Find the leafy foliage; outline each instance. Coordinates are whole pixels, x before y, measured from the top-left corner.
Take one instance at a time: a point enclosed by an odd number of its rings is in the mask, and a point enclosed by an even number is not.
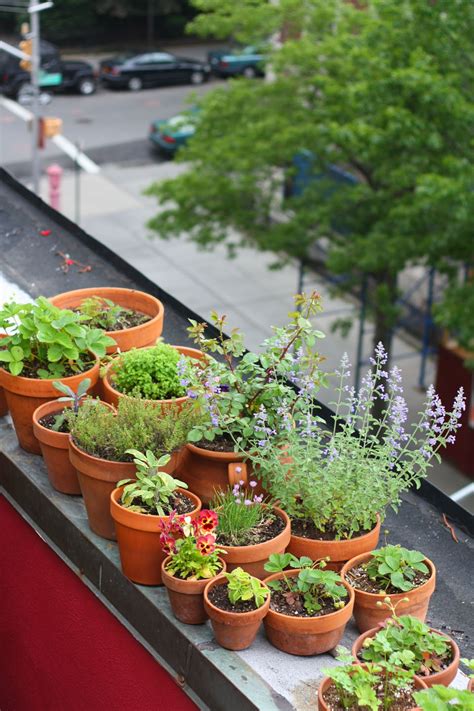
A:
[[[217,575],[222,566],[218,555],[223,552],[215,544],[215,531],[217,524],[217,516],[213,511],[203,510],[193,519],[189,516],[177,516],[173,513],[167,521],[161,520],[159,526],[161,532],[160,539],[164,551],[171,556],[166,568],[167,572],[174,576],[187,580],[209,579]]]
[[[83,300],[78,310],[82,315],[86,317],[89,325],[95,327],[100,328],[106,331],[120,330],[120,323],[136,313],[133,310],[127,309],[115,303],[110,299],[94,296]],[[149,320],[148,316],[144,315],[140,322]]]
[[[212,503],[212,508],[218,512],[219,521],[217,530],[217,534],[229,545],[240,546],[249,544],[248,535],[259,527],[266,525],[274,519],[274,514],[268,507],[263,504],[263,496],[254,494],[256,481],[250,480],[250,489],[245,489],[243,484],[238,483],[231,489],[216,493]]]
[[[270,593],[267,587],[257,578],[252,576],[241,568],[239,566],[229,573],[225,573],[228,583],[227,589],[229,601],[233,604],[245,601],[253,600],[257,608],[261,607],[265,602]]]
[[[413,589],[416,585],[413,581],[418,573],[423,573],[429,575],[430,571],[425,562],[425,556],[421,552],[404,548],[399,545],[389,545],[373,551],[371,559],[363,565],[368,577],[379,585],[381,591],[386,591],[390,586],[405,592]]]
[[[107,346],[116,344],[102,330],[88,327],[81,316],[69,310],[62,310],[54,306],[45,297],[38,297],[33,303],[21,304],[13,302],[5,303],[0,311],[0,328],[8,334],[2,341],[2,348],[0,352],[0,362],[6,364],[13,375],[21,375],[46,379],[61,377],[81,372],[91,366],[91,353],[99,357],[105,356]]]
[[[81,402],[87,395],[87,391],[91,384],[90,378],[86,378],[80,382],[76,393],[67,385],[58,381],[53,382],[53,386],[60,392],[64,393],[64,396],[57,399],[58,402],[65,402],[69,403],[73,413],[77,414]],[[55,420],[51,430],[58,432],[66,420],[66,413],[62,412],[61,414],[55,416]]]
[[[154,347],[141,349],[133,349],[120,355],[111,372],[111,379],[114,387],[121,392],[133,397],[154,400],[177,398],[185,395],[186,391],[180,383],[177,365],[181,357],[178,351],[170,345],[164,343],[160,343]]]
[[[436,685],[432,687],[415,693],[414,697],[419,707],[424,711],[474,711],[474,694],[471,692],[448,687],[440,685]]]

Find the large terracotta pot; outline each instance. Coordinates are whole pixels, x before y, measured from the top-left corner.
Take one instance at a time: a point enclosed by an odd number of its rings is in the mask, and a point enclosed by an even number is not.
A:
[[[78,309],[83,301],[94,296],[104,299],[109,299],[118,305],[128,309],[140,312],[152,317],[148,322],[134,327],[118,331],[107,332],[107,335],[115,340],[116,346],[108,347],[107,352],[112,353],[118,350],[124,352],[134,348],[146,347],[154,345],[161,334],[163,329],[164,309],[163,304],[156,298],[144,292],[131,289],[111,287],[93,287],[65,292],[50,298],[49,301],[61,309]]]
[[[247,465],[244,461],[246,455],[233,452],[215,452],[198,447],[192,443],[187,443],[179,466],[179,477],[186,482],[191,490],[195,492],[205,504],[210,503],[217,491],[224,491],[240,481],[244,481],[244,486],[248,486],[251,474]]]
[[[110,495],[110,513],[114,521],[123,572],[125,576],[134,582],[145,585],[162,585],[161,565],[166,556],[161,545],[160,538],[159,521],[167,521],[169,516],[162,517],[155,515],[137,513],[120,505],[119,501],[124,487],[113,489]],[[198,497],[186,490],[179,488],[179,492],[184,494],[194,502],[194,508],[189,515],[195,516],[201,508],[201,503]]]
[[[262,621],[269,612],[270,594],[261,607],[253,611],[240,613],[225,611],[215,606],[209,599],[209,592],[213,587],[227,583],[227,577],[220,576],[207,583],[204,592],[204,606],[211,623],[215,637],[220,646],[235,651],[246,649],[251,645],[256,636]]]
[[[332,680],[328,677],[324,677],[318,689],[318,711],[330,711],[330,710],[324,699],[324,694],[332,683]],[[420,677],[414,676],[413,678],[414,682],[414,686],[416,690],[421,690],[427,688],[426,684]],[[413,707],[407,711],[422,711],[417,707]]]
[[[277,507],[273,507],[274,512],[284,521],[285,527],[276,537],[267,541],[255,545],[241,546],[229,546],[219,545],[220,548],[226,552],[225,558],[228,572],[240,567],[250,574],[261,579],[267,577],[268,573],[264,570],[264,566],[271,554],[278,553],[284,553],[288,545],[290,539],[291,531],[290,521],[286,513]]]
[[[0,384],[4,388],[8,406],[19,442],[20,446],[29,453],[41,454],[40,445],[34,434],[32,417],[35,410],[44,403],[56,399],[60,393],[53,385],[53,381],[60,381],[76,391],[81,381],[88,377],[91,381],[87,392],[91,392],[99,377],[99,361],[97,360],[92,368],[76,375],[62,378],[40,379],[28,378],[20,376],[14,376],[7,370],[0,368]]]
[[[106,372],[102,380],[104,399],[108,402],[116,407],[121,398],[131,397],[120,392],[113,387],[113,371],[119,362],[120,357],[111,361],[107,367]],[[186,396],[176,398],[160,400],[144,400],[145,402],[155,404],[163,409],[174,408],[181,409],[190,399]],[[198,360],[204,358],[204,354],[200,351],[195,349],[182,346],[173,346],[181,354]]]
[[[127,478],[136,479],[136,465],[132,462],[115,462],[91,456],[77,446],[70,436],[68,440],[69,448],[69,455],[71,463],[76,470],[85,505],[90,527],[95,533],[104,538],[111,540],[116,540],[116,533],[113,519],[110,513],[110,496],[119,481]]]
[[[3,387],[0,387],[0,417],[2,417],[8,414],[8,407],[5,394]],[[6,337],[6,334],[0,334],[0,339]]]
[[[456,675],[459,667],[460,657],[460,652],[458,646],[455,641],[448,636],[442,633],[432,629],[431,631],[444,637],[451,647],[452,653],[452,662],[446,668],[439,672],[433,673],[428,676],[420,675],[420,677],[428,687],[438,684],[448,686],[452,682]],[[380,630],[380,626],[369,630],[359,636],[355,641],[352,647],[352,654],[357,664],[364,664],[359,660],[358,655],[366,639],[374,637]]]
[[[431,576],[424,584],[412,590],[395,594],[390,594],[390,600],[397,610],[397,615],[411,615],[425,622],[430,598],[435,589],[436,577],[436,570],[434,564],[427,558],[423,561],[431,571]],[[387,597],[387,593],[383,592],[378,594],[370,593],[353,588],[355,595],[354,615],[357,626],[361,633],[375,627],[393,614],[385,605],[377,606],[377,602],[382,601]],[[341,577],[348,582],[347,573],[354,567],[366,562],[372,557],[370,553],[365,553],[349,560],[343,567],[341,571]],[[404,598],[408,598],[408,602],[404,602]]]
[[[292,534],[290,542],[288,546],[287,551],[297,557],[306,556],[315,561],[329,557],[328,569],[339,571],[345,562],[358,555],[374,550],[377,546],[380,533],[380,517],[377,515],[377,523],[375,527],[366,534],[349,539],[339,540],[318,540],[310,539]]]
[[[347,623],[351,617],[354,604],[354,592],[346,582],[342,581],[348,593],[345,606],[335,612],[318,617],[295,617],[279,613],[270,608],[264,622],[265,631],[270,642],[279,649],[290,654],[305,656],[321,654],[335,648],[342,638]],[[296,577],[301,570],[289,570],[284,572],[275,573],[264,580],[265,583],[285,577]]]
[[[204,605],[204,600],[203,596],[204,590],[208,583],[216,578],[197,580],[183,580],[169,574],[166,570],[166,566],[171,559],[169,555],[162,563],[161,570],[162,581],[167,589],[168,595],[173,612],[176,618],[182,622],[188,624],[203,624],[208,618]],[[226,571],[226,563],[222,558],[218,558],[222,566],[219,575]]]

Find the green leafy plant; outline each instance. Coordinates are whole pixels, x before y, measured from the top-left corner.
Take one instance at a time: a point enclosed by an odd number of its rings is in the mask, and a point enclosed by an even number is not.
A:
[[[12,374],[35,378],[47,379],[67,376],[82,372],[89,367],[93,361],[92,355],[103,358],[109,345],[115,345],[115,341],[109,337],[100,329],[92,328],[85,324],[82,316],[69,310],[62,310],[54,306],[45,297],[39,297],[33,303],[23,304],[13,302],[5,303],[0,311],[0,326],[8,335],[2,339],[2,347],[0,351],[0,362],[4,363]]]
[[[188,488],[187,484],[160,470],[170,461],[170,455],[164,455],[158,459],[150,450],[144,454],[136,450],[132,449],[126,452],[134,457],[133,461],[137,468],[136,474],[137,480],[126,479],[119,481],[117,487],[124,486],[121,498],[121,504],[128,509],[140,513],[146,513],[161,516],[166,516],[172,511],[177,487]]]
[[[64,396],[57,399],[58,402],[65,402],[70,403],[70,409],[72,413],[77,414],[81,402],[87,395],[87,391],[91,384],[91,380],[88,377],[80,382],[76,393],[67,385],[58,381],[53,381],[53,386],[60,392],[64,393]],[[58,432],[65,422],[67,413],[63,412],[55,416],[54,424],[51,429]]]
[[[209,355],[200,368],[192,370],[183,360],[179,365],[182,382],[208,415],[207,421],[191,430],[189,437],[190,442],[212,442],[216,439],[225,439],[233,449],[246,451],[259,444],[264,432],[271,432],[276,442],[281,442],[281,435],[287,433],[282,424],[281,409],[284,404],[293,410],[298,409],[299,393],[292,385],[302,386],[305,382],[315,395],[321,385],[326,384],[325,375],[318,369],[322,358],[315,350],[316,341],[324,337],[323,333],[312,326],[310,318],[321,311],[320,295],[314,293],[309,296],[299,295],[295,297],[297,310],[289,314],[289,323],[283,328],[273,328],[274,335],[263,342],[260,352],[245,352],[243,337],[237,329],[232,329],[228,338],[223,334],[227,327],[226,317],[213,312],[210,317],[218,332],[218,337],[207,337],[206,325],[192,321],[188,331],[199,349]],[[263,430],[254,415],[265,410],[265,422]]]
[[[147,321],[151,318],[145,314],[140,315],[133,311],[114,303],[112,300],[96,296],[92,296],[83,300],[78,310],[86,318],[89,325],[109,331],[120,330],[127,327],[127,322],[131,317],[135,317],[135,326]]]
[[[194,519],[189,516],[177,516],[174,511],[168,519],[159,521],[160,539],[163,550],[171,557],[165,569],[169,574],[187,580],[209,579],[218,574],[222,567],[219,556],[223,552],[216,545],[215,531],[217,524],[217,516],[215,512],[208,510],[202,510]]]
[[[228,583],[227,588],[229,601],[233,604],[246,601],[253,600],[257,608],[261,607],[265,602],[269,594],[268,590],[262,582],[257,578],[252,576],[241,568],[238,567],[229,573],[225,573]]]
[[[217,532],[218,538],[227,545],[239,546],[251,544],[250,536],[257,533],[259,529],[268,525],[274,520],[275,516],[271,509],[263,504],[264,496],[254,494],[257,483],[254,479],[249,484],[249,489],[245,488],[244,483],[236,483],[233,488],[217,492],[212,502],[212,508],[218,512],[219,520]]]
[[[418,706],[424,711],[474,711],[474,694],[469,691],[452,688],[440,685],[435,685],[430,688],[422,690],[414,693],[414,697]]]
[[[133,397],[154,400],[177,398],[186,395],[186,390],[181,384],[177,366],[181,356],[176,349],[166,343],[160,343],[153,347],[144,349],[134,349],[119,356],[116,365],[112,367],[111,379],[114,387],[121,392]]]
[[[345,606],[343,598],[347,597],[347,592],[339,575],[333,571],[323,569],[326,565],[325,561],[315,562],[307,557],[298,558],[288,552],[283,554],[272,554],[264,567],[267,572],[272,573],[284,572],[286,568],[301,569],[297,576],[289,576],[285,575],[280,579],[267,582],[268,587],[275,591],[281,592],[287,605],[297,613],[304,609],[310,615],[320,611],[323,607],[329,603],[337,610]]]
[[[413,673],[399,668],[386,662],[375,664],[370,663],[363,667],[359,665],[352,664],[353,658],[342,648],[338,648],[338,654],[337,659],[346,665],[322,670],[326,675],[331,678],[341,705],[348,709],[370,709],[370,711],[389,711],[393,703],[402,691],[412,692],[413,686]]]
[[[468,667],[471,673],[469,674],[469,678],[474,679],[474,659],[462,658],[461,657],[461,662]]]
[[[90,455],[113,461],[132,461],[132,456],[126,452],[131,449],[142,451],[151,450],[157,457],[179,450],[186,442],[188,432],[201,416],[192,408],[183,408],[178,412],[173,410],[163,412],[152,404],[139,399],[121,398],[119,402],[116,416],[110,409],[101,407],[96,408],[87,399],[83,404],[75,416],[66,411],[70,430],[77,445]]]
[[[392,587],[402,591],[408,591],[416,587],[415,578],[420,573],[427,575],[431,572],[425,563],[425,556],[421,552],[404,548],[399,545],[388,545],[372,552],[372,557],[363,567],[369,578],[379,586],[381,591],[385,591]]]

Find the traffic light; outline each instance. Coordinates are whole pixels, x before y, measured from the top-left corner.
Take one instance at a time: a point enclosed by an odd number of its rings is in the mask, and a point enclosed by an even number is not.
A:
[[[19,43],[19,47],[21,51],[30,56],[30,59],[22,59],[20,62],[20,67],[26,71],[31,72],[32,66],[31,55],[32,57],[32,39],[24,39]]]

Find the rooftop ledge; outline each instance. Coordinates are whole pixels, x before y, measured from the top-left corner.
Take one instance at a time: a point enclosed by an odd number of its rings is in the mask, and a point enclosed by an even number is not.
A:
[[[304,711],[315,708],[317,687],[323,675],[322,669],[335,663],[330,655],[305,658],[288,655],[278,651],[267,642],[262,630],[251,649],[238,653],[223,650],[215,642],[209,625],[190,626],[179,623],[172,615],[165,588],[137,586],[122,575],[117,544],[100,538],[90,531],[81,498],[62,495],[51,488],[42,459],[21,450],[7,417],[0,420],[0,490],[28,522],[136,638],[171,674],[201,708],[236,710],[291,710]],[[185,344],[187,319],[196,315],[72,223],[48,207],[4,172],[0,171],[0,248],[3,254],[2,269],[4,276],[32,296],[53,294],[79,287],[112,285],[143,289],[163,300],[166,309],[164,337],[170,342]],[[472,585],[469,572],[474,569],[473,519],[466,511],[430,484],[425,481],[419,492],[406,494],[398,514],[390,512],[384,524],[390,541],[423,551],[437,566],[437,587],[430,604],[428,619],[430,625],[449,634],[458,642],[463,656],[474,657]],[[82,274],[73,269],[66,274],[59,270],[58,250],[85,264],[92,264],[92,271]],[[342,644],[349,646],[357,635],[355,625],[349,623]],[[453,684],[463,689],[467,679],[460,671]],[[442,521],[444,513],[453,527],[457,542]],[[50,238],[38,236],[42,229],[51,229]]]

